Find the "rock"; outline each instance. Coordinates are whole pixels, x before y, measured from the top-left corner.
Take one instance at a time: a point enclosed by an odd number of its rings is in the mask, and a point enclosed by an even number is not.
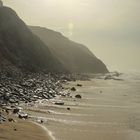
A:
[[[41,123],[44,123],[43,119],[42,121],[41,119]]]
[[[11,111],[12,110],[11,106],[6,106],[2,108],[6,111]]]
[[[14,98],[10,98],[9,101],[11,104],[18,103],[18,102],[19,101]]]
[[[42,94],[42,97],[46,99],[47,99],[51,98],[46,94]]]
[[[83,97],[79,94],[78,94],[74,96],[76,97],[74,98],[78,98],[81,99]]]
[[[4,115],[2,115],[1,111],[0,114],[0,124],[6,121],[6,119]]]
[[[17,109],[18,105],[22,103],[33,103],[39,100],[47,99],[48,100],[53,98],[57,96],[72,97],[70,94],[70,90],[68,89],[62,89],[63,86],[62,85],[64,81],[64,77],[70,81],[74,80],[75,78],[75,76],[71,75],[64,75],[66,74],[59,75],[55,74],[49,75],[51,74],[37,73],[33,74],[35,73],[19,74],[21,75],[16,77],[16,73],[14,77],[7,77],[5,73],[7,71],[0,73],[0,106],[4,109],[11,112],[11,111],[16,114],[17,112],[18,114],[20,109]],[[72,86],[71,91],[76,91],[76,88]],[[65,103],[57,103],[56,101],[57,106],[59,104],[63,105]],[[78,75],[79,78],[83,76]],[[12,108],[10,107],[11,105],[12,107]]]
[[[45,122],[41,119],[40,119],[38,120],[37,121],[37,122],[42,124],[43,123]]]
[[[55,105],[64,105],[64,102],[58,101],[60,102],[55,102]]]
[[[23,112],[19,112],[18,115],[20,116],[17,116],[21,119],[28,119],[28,114]]]
[[[8,121],[10,122],[14,122],[16,121],[12,118],[9,118]]]
[[[15,114],[19,113],[20,110],[17,108],[16,107],[13,111],[14,115]]]
[[[77,86],[82,87],[82,84],[77,84]]]
[[[15,129],[14,127],[14,131],[17,131],[16,127]]]
[[[67,109],[68,110],[70,110],[69,106]]]
[[[71,91],[76,91],[76,89],[77,88],[73,87],[72,86]]]

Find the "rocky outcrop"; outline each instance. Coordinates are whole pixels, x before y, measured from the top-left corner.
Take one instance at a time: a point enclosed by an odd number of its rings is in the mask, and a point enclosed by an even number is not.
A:
[[[29,27],[32,31],[32,32],[36,34],[50,49],[52,53],[53,54],[54,54],[65,67],[67,69],[74,73],[107,73],[108,71],[108,70],[103,62],[96,57],[87,47],[83,45],[72,41],[65,37],[60,33],[52,30],[41,27],[35,27],[31,26]]]

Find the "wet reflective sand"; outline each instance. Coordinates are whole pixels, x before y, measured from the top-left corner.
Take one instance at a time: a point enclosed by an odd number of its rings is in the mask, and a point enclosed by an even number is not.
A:
[[[78,89],[76,92],[73,92],[73,96],[77,94],[77,93],[82,95],[82,99],[65,98],[61,98],[61,100],[64,100],[65,104],[64,106],[59,106],[51,104],[48,104],[44,106],[39,107],[37,112],[32,112],[32,116],[37,115],[47,120],[45,124],[47,128],[51,133],[52,139],[61,140],[140,140],[140,81],[128,81],[130,80],[123,81],[119,81],[109,80],[107,81],[99,79],[93,79],[95,80],[84,82],[79,81],[71,83],[67,86],[71,87],[74,86]],[[83,86],[81,87],[76,87],[75,85],[80,82]],[[66,110],[68,106],[71,110]],[[46,112],[49,110],[49,113]]]

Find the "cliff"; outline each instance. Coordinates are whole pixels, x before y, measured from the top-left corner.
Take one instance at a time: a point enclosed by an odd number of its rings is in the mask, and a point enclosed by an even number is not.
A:
[[[52,53],[52,54],[56,56],[66,69],[70,70],[73,73],[107,73],[108,71],[108,70],[103,62],[96,57],[87,47],[83,45],[72,41],[67,38],[60,33],[52,30],[41,27],[37,27],[32,26],[28,27],[31,29],[33,33],[34,33],[48,46]]]
[[[14,66],[20,69],[24,70],[33,71],[37,71],[44,70],[48,72],[64,72],[66,71],[58,59],[52,54],[47,45],[40,40],[37,36],[33,34],[23,21],[19,18],[15,11],[7,7],[0,7],[0,66],[1,70],[4,66]]]

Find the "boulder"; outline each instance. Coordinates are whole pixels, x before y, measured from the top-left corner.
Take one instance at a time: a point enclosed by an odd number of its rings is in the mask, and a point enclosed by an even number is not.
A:
[[[72,86],[71,91],[76,91],[76,89],[77,88],[73,87]]]
[[[74,96],[76,97],[74,98],[78,98],[81,99],[83,97],[79,94],[78,94]]]
[[[28,114],[23,112],[19,112],[18,115],[20,116],[17,116],[21,119],[28,119]]]
[[[15,114],[19,113],[20,109],[16,108],[13,110],[14,115]]]
[[[82,84],[77,84],[77,86],[82,87]]]
[[[70,110],[69,106],[67,109],[68,110]]]
[[[64,105],[64,102],[58,101],[60,102],[55,102],[55,105]]]
[[[10,122],[14,122],[16,121],[12,118],[9,118],[8,121]]]

